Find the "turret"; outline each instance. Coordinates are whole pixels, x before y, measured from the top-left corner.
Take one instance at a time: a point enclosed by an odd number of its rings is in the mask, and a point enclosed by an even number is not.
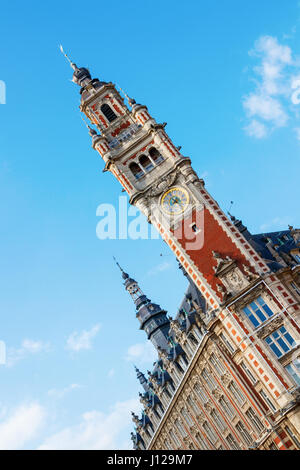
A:
[[[117,264],[122,273],[122,277],[124,280],[124,286],[129,293],[136,307],[136,316],[140,323],[140,328],[146,332],[148,339],[152,342],[156,349],[159,347],[165,350],[169,350],[168,339],[168,334],[170,327],[170,323],[167,317],[167,312],[160,307],[159,305],[152,302],[147,297],[140,288],[137,282],[132,278],[122,269],[118,263]]]

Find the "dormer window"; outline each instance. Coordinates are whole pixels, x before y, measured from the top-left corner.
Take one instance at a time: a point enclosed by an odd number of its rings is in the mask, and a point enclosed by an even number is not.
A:
[[[101,110],[102,112],[109,122],[111,122],[117,119],[117,115],[115,113],[108,104],[107,105],[106,103],[101,106]]]

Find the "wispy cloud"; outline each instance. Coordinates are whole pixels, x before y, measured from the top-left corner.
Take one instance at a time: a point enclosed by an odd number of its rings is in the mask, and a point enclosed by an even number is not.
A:
[[[75,384],[71,384],[65,388],[59,389],[54,388],[49,390],[48,393],[49,396],[57,399],[61,399],[62,398],[67,394],[72,391],[77,389],[82,388],[82,386],[78,384],[74,383]]]
[[[143,343],[138,343],[130,346],[127,351],[125,358],[127,361],[132,362],[138,365],[140,364],[153,363],[157,358],[157,352],[154,347],[150,341],[147,341]]]
[[[37,403],[31,403],[27,405],[23,405],[18,407],[6,417],[7,418],[0,423],[0,450],[18,450],[24,448],[25,444],[37,436],[45,421],[46,413],[45,408]]]
[[[147,273],[148,276],[154,276],[171,268],[173,263],[166,261],[163,262],[157,265],[150,269]]]
[[[293,218],[288,216],[283,216],[285,217],[276,217],[266,222],[260,226],[260,230],[263,232],[267,232],[276,231],[281,229],[285,229],[287,230],[289,225],[291,225],[293,221]]]
[[[84,330],[80,332],[75,331],[71,333],[69,337],[67,339],[66,345],[66,349],[77,352],[81,350],[87,350],[92,348],[92,341],[98,333],[100,329],[101,324],[96,324],[89,330]]]
[[[10,367],[14,365],[21,360],[31,355],[37,355],[38,353],[45,352],[49,351],[50,347],[50,343],[46,343],[42,341],[33,340],[29,339],[24,339],[21,344],[20,348],[8,348],[7,355],[6,366]]]
[[[120,443],[120,436],[124,431],[129,434],[131,424],[130,411],[139,412],[141,406],[138,399],[132,399],[122,402],[117,402],[107,414],[96,410],[87,412],[82,415],[79,423],[73,426],[67,427],[56,433],[46,438],[42,444],[38,448],[38,450],[77,450],[128,449],[132,447],[129,438]]]
[[[250,136],[260,139],[267,136],[276,129],[286,126],[291,119],[297,117],[297,109],[293,101],[293,97],[298,93],[297,82],[295,82],[300,71],[300,66],[299,59],[294,57],[291,48],[286,45],[280,44],[276,37],[268,36],[262,36],[255,42],[254,47],[249,53],[252,58],[256,60],[256,65],[252,67],[252,80],[254,84],[254,90],[247,95],[243,97],[243,105],[247,118],[247,123],[244,128],[245,132]]]

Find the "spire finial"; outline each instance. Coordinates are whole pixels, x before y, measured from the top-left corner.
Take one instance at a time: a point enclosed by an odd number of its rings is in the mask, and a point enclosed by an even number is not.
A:
[[[65,52],[62,45],[59,46],[61,52],[65,57],[74,71],[77,69],[77,68],[76,64],[71,61],[71,60]]]
[[[124,271],[114,256],[113,257],[113,258],[116,264],[120,270],[122,274],[123,279],[127,279],[129,276],[128,274],[124,272]]]

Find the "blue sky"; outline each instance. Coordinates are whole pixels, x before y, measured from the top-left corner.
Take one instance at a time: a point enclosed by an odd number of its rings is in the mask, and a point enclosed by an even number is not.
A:
[[[298,1],[265,0],[164,1],[95,2],[88,7],[75,0],[60,2],[55,0],[46,4],[38,2],[6,2],[1,8],[1,56],[0,79],[6,86],[6,104],[0,104],[0,214],[2,223],[0,251],[1,266],[0,277],[0,340],[5,341],[7,349],[7,365],[0,365],[0,448],[125,448],[129,446],[130,410],[139,410],[138,389],[132,363],[147,371],[153,361],[151,346],[147,346],[144,333],[139,330],[132,302],[122,286],[120,274],[113,262],[113,255],[137,279],[145,292],[174,316],[187,286],[171,254],[160,240],[98,240],[96,208],[103,203],[118,205],[121,189],[110,174],[102,174],[103,164],[91,147],[90,137],[80,117],[78,87],[70,82],[71,70],[58,49],[60,42],[77,65],[89,67],[93,76],[119,85],[138,101],[147,105],[150,112],[159,122],[168,121],[167,131],[176,145],[181,145],[183,154],[191,157],[196,171],[205,179],[207,188],[226,212],[233,200],[232,211],[255,233],[286,229],[289,224],[299,227],[300,122],[298,93],[300,73],[300,9]]]

